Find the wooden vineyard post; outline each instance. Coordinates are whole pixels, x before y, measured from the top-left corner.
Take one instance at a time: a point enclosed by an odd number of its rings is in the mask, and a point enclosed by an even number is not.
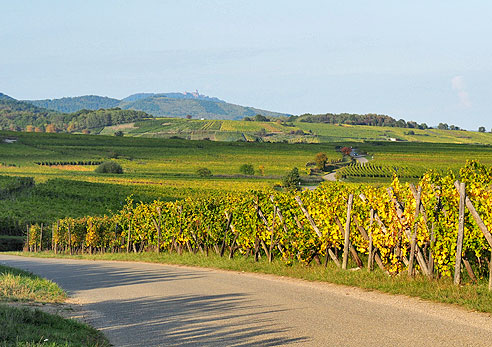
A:
[[[39,251],[42,251],[42,247],[43,233],[43,223],[41,223],[40,232],[40,244]]]
[[[60,222],[58,219],[57,224],[57,235],[59,235],[59,232]],[[57,242],[54,242],[54,253],[57,254]]]
[[[296,196],[295,199],[305,216],[308,220],[316,233],[321,239],[322,235],[322,234],[312,218],[307,210],[305,209],[299,196]],[[337,257],[330,248],[329,250],[328,248],[328,254],[338,267],[340,267],[340,263],[337,258]]]
[[[363,264],[362,261],[358,255],[356,250],[350,242],[349,246],[349,250],[352,255],[353,258],[359,268],[363,268]],[[341,223],[341,222],[338,217],[338,216],[335,215],[334,219],[339,228],[340,232],[343,234],[345,234],[345,228]],[[356,220],[356,216],[354,215],[351,216]],[[358,225],[358,222],[356,222],[356,225]]]
[[[470,263],[466,258],[463,258],[462,260],[466,270],[471,280],[476,283],[477,281],[477,279],[474,273]]]
[[[467,197],[465,197],[465,204],[467,208],[470,212],[475,221],[480,229],[484,235],[487,241],[491,247],[492,249],[492,235],[487,228],[479,215],[470,199]],[[456,188],[459,192],[460,188],[460,183],[456,180],[454,184]]]
[[[258,205],[256,205],[257,213],[263,223],[269,232],[270,230],[271,234],[273,232],[270,227],[261,209]],[[259,241],[265,253],[267,258],[270,258],[269,251],[264,241],[260,238]]]
[[[129,223],[127,239],[127,242],[126,253],[129,253],[130,247],[130,243],[131,227],[131,221],[130,219]]]
[[[457,239],[456,254],[456,258],[454,278],[454,284],[459,286],[461,279],[461,262],[463,245],[464,233],[465,202],[466,194],[465,187],[465,183],[461,182],[459,188],[459,193],[460,197],[459,204],[459,222]]]
[[[153,223],[157,231],[157,253],[160,253],[160,249],[161,241],[160,243],[161,235],[161,212],[160,207],[157,207],[157,209],[159,220],[157,223],[156,219],[152,216]]]
[[[414,228],[410,242],[411,242],[411,246],[410,253],[408,269],[408,276],[413,276],[414,274],[414,262],[415,258],[416,240],[418,225],[418,218],[420,213],[421,195],[421,186],[419,186],[416,198],[416,205],[414,217]]]
[[[348,257],[348,256],[350,241],[349,234],[350,236],[350,229],[351,213],[353,201],[353,194],[350,194],[348,199],[347,216],[345,228],[344,243],[343,258],[342,265],[342,269],[347,269]]]
[[[27,245],[27,251],[30,252],[29,235],[30,233],[29,226],[27,223],[26,227],[27,235],[26,233]]]
[[[277,207],[278,206],[274,205],[273,217],[272,221],[271,234],[270,244],[269,253],[269,262],[270,264],[273,260],[273,253],[274,239],[275,221],[276,216],[277,212]]]
[[[434,221],[431,228],[431,230],[430,241],[428,259],[428,267],[430,275],[432,278],[434,275],[434,259],[433,255],[432,248],[435,242],[435,226]]]
[[[488,290],[491,291],[492,291],[492,251],[491,249],[491,254],[489,264],[489,279]]]
[[[234,237],[230,247],[229,259],[233,259],[234,254],[236,249],[236,245],[237,239],[239,235],[239,231],[238,233],[235,228],[233,223],[231,221],[230,226],[230,228],[234,235]]]
[[[68,224],[68,242],[69,250],[69,254],[72,255],[71,237],[71,231],[70,224]]]
[[[369,241],[368,254],[369,252],[368,259],[368,264],[367,268],[369,272],[371,272],[373,268],[373,265],[375,254],[372,253],[374,253],[373,246],[373,239],[372,230],[371,230],[368,236],[369,237]],[[374,219],[374,210],[372,207],[370,210],[370,226],[372,226]]]
[[[158,243],[157,252],[160,253],[161,241],[161,234],[162,220],[161,211],[160,207],[157,207],[158,217],[159,217],[159,221],[158,226],[159,224],[158,233]]]
[[[219,256],[223,257],[225,250],[226,245],[226,241],[227,233],[231,225],[233,216],[232,213],[230,215],[226,210],[225,214],[227,221],[226,227],[224,230],[224,236],[220,250]]]

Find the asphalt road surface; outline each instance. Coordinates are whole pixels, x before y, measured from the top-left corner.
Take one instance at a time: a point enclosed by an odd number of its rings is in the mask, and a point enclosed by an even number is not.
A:
[[[90,324],[103,331],[115,346],[266,346],[289,345],[318,346],[492,346],[492,318],[488,315],[471,312],[451,306],[430,303],[415,299],[365,291],[354,288],[260,275],[195,268],[142,263],[30,258],[0,255],[0,264],[26,269],[57,282],[80,304]]]

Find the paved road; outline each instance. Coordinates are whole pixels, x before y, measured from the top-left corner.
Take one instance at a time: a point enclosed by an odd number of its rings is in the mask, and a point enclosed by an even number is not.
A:
[[[327,181],[337,181],[336,176],[336,171],[335,171],[323,176],[323,179]],[[357,155],[359,156],[352,156],[357,162],[361,164],[369,162],[369,161],[366,157],[362,155]]]
[[[25,258],[0,254],[0,263],[28,270],[56,281],[72,295],[88,313],[90,323],[103,331],[115,346],[274,346],[278,345],[335,346],[490,346],[492,342],[492,318],[487,315],[469,312],[449,306],[428,303],[415,299],[363,291],[358,289],[319,283],[312,283],[269,276],[184,267],[139,263]]]

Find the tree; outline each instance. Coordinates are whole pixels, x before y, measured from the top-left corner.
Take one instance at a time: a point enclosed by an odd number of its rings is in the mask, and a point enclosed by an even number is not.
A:
[[[240,173],[241,173],[245,175],[254,175],[255,171],[253,165],[251,164],[242,164],[239,169]]]
[[[261,176],[264,176],[264,169],[265,169],[264,165],[259,165],[258,170]]]
[[[443,130],[449,130],[449,127],[447,123],[440,123],[439,122],[438,129]]]
[[[106,161],[108,162],[104,162],[97,167],[95,171],[97,173],[107,173],[122,174],[123,172],[121,165],[114,161]]]
[[[207,168],[199,168],[197,171],[197,175],[200,177],[208,177],[212,176],[212,175],[211,171]]]
[[[260,114],[256,114],[258,115],[255,115],[254,120],[256,121],[263,122],[267,122],[270,120],[264,116]]]
[[[282,184],[285,189],[294,191],[299,189],[300,183],[301,182],[299,172],[297,167],[294,167],[283,179]]]
[[[478,131],[482,133],[484,133],[486,131],[485,127],[481,126],[482,127],[479,127]]]
[[[321,152],[316,154],[315,159],[316,167],[321,170],[323,170],[325,169],[328,158],[326,154]]]
[[[56,127],[52,124],[47,124],[45,128],[45,131],[48,133],[56,133]]]
[[[124,135],[123,131],[119,130],[120,131],[116,131],[114,134],[114,136],[120,137],[124,136]]]
[[[352,150],[352,148],[348,147],[342,147],[340,150],[342,154],[347,155],[347,156],[351,154]]]

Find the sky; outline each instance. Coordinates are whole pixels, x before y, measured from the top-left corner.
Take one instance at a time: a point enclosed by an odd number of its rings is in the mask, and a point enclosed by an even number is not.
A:
[[[139,92],[177,92],[198,90],[202,94],[218,97],[228,102],[292,114],[315,113],[377,113],[433,125],[443,122],[476,131],[480,125],[492,130],[492,1],[433,1],[378,1],[241,0],[135,1],[86,0],[56,1],[0,0],[0,91],[17,99],[39,99],[86,95],[99,95],[120,98]]]

